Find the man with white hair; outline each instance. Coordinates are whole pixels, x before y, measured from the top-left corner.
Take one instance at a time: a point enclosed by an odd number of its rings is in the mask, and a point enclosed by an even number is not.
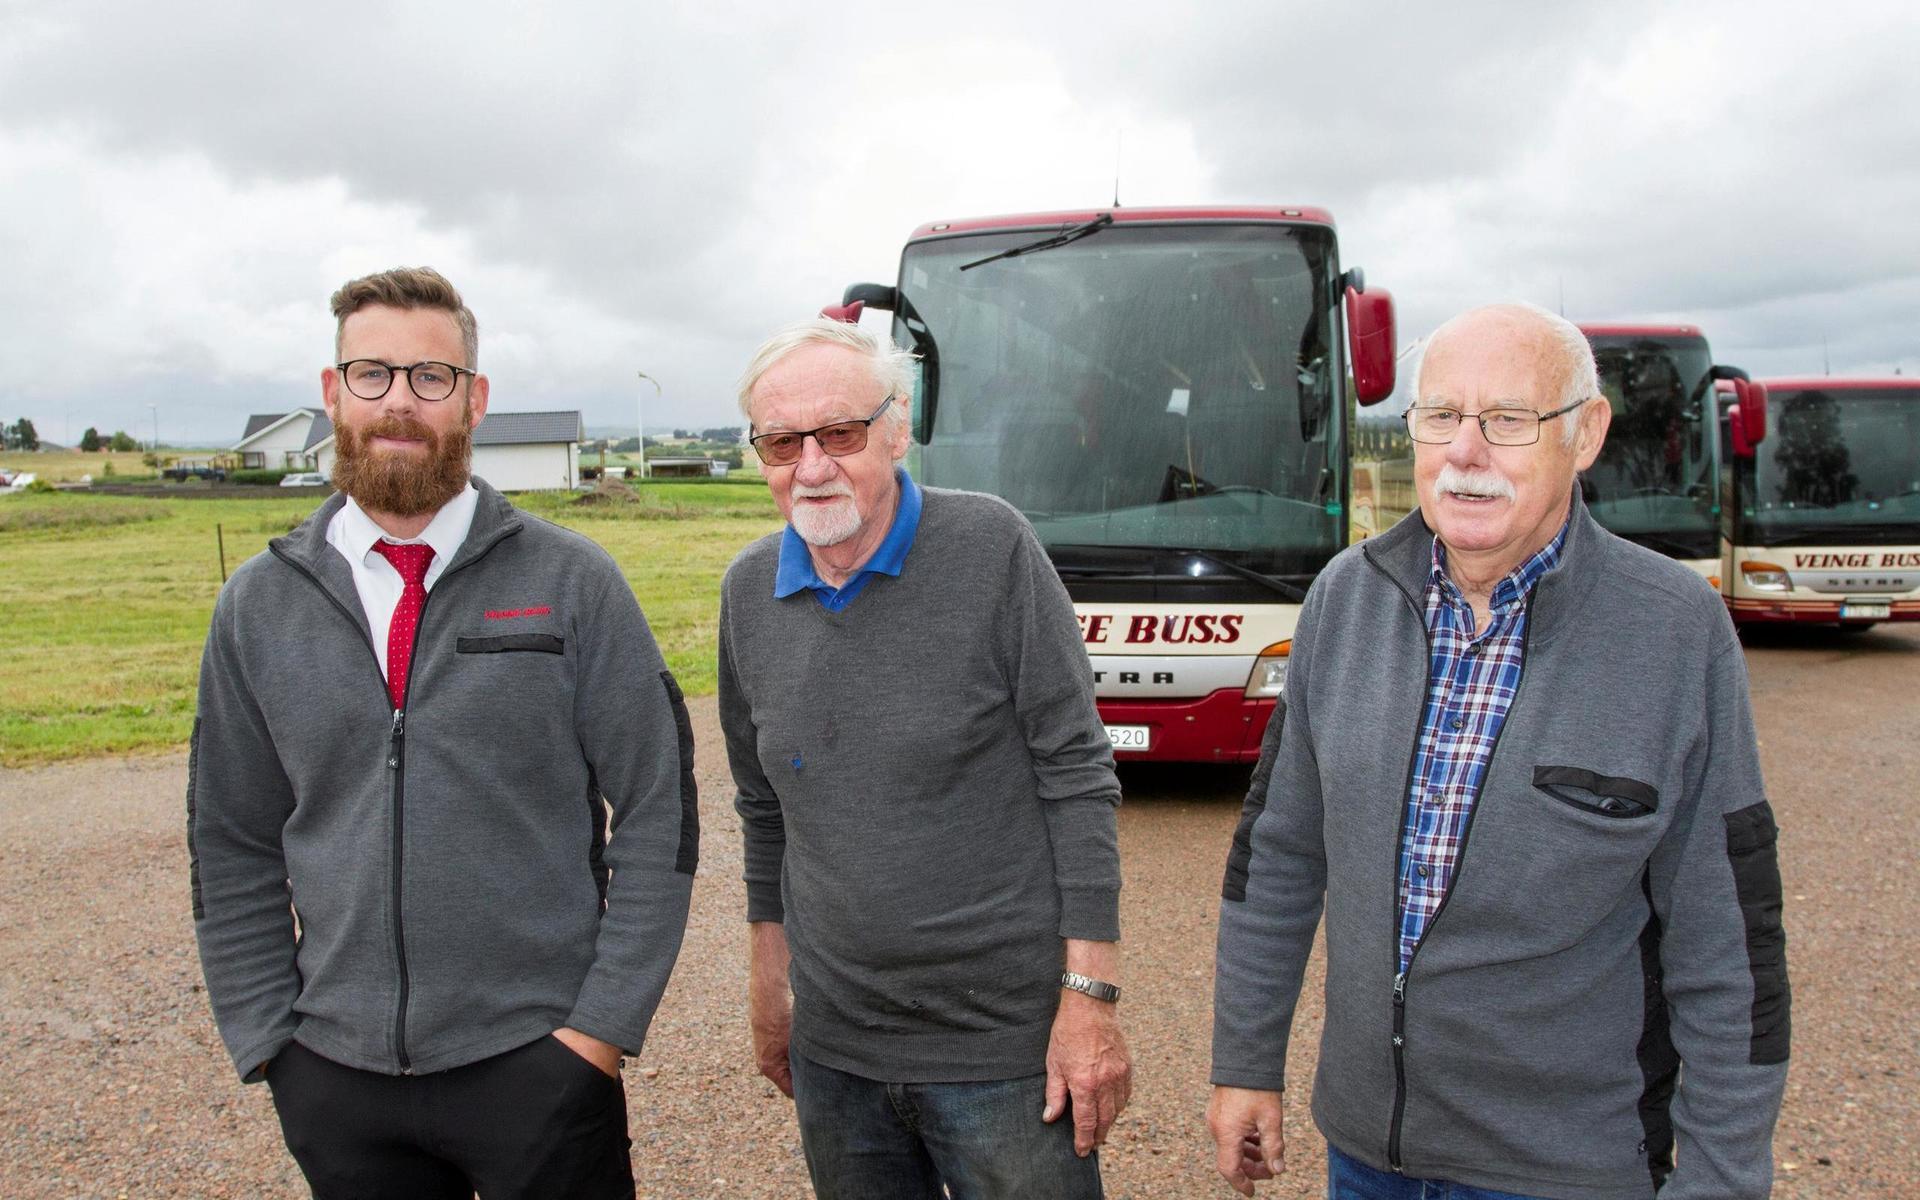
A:
[[[719,633],[719,704],[744,832],[750,932],[750,1022],[759,1069],[793,1099],[814,1188],[821,1199],[1099,1197],[1098,1147],[1129,1095],[1131,1065],[1114,1010],[1118,995],[1118,785],[1071,604],[1030,525],[999,499],[918,486],[898,465],[908,451],[912,377],[910,356],[854,325],[819,319],[779,332],[756,352],[739,389],[754,448],[787,527],[743,550],[724,578]]]
[[[1210,1122],[1220,1173],[1243,1195],[1283,1169],[1282,1086],[1292,1014],[1322,908],[1326,926],[1326,1013],[1311,1112],[1329,1144],[1330,1198],[1501,1198],[1762,1197],[1771,1187],[1770,1139],[1785,1080],[1789,1007],[1773,819],[1763,791],[1741,650],[1719,597],[1688,569],[1604,532],[1586,511],[1573,481],[1599,454],[1610,419],[1585,338],[1565,320],[1527,305],[1496,305],[1459,315],[1432,336],[1407,414],[1420,510],[1334,559],[1305,600],[1286,686],[1284,718],[1264,791],[1250,796],[1228,861],[1218,945]]]

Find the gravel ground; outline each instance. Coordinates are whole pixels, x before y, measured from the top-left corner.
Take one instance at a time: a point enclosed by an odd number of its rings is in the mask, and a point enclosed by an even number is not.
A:
[[[185,875],[181,754],[0,773],[0,1197],[301,1196],[306,1192],[282,1146],[266,1089],[237,1085],[212,1030],[193,949]],[[1769,787],[1782,827],[1796,1014],[1793,1069],[1776,1143],[1779,1197],[1900,1197],[1920,1194],[1920,1077],[1910,1031],[1920,1000],[1920,954],[1899,925],[1920,901],[1915,781],[1920,762],[1920,627],[1853,635],[1810,633],[1752,639],[1748,653]],[[1219,873],[1244,784],[1244,771],[1130,770],[1121,829],[1126,868],[1127,1026],[1138,1066],[1134,1099],[1105,1154],[1109,1194],[1138,1200],[1231,1194],[1213,1176],[1203,1123],[1213,931]],[[744,941],[738,843],[711,700],[695,704],[706,839],[687,944],[645,1054],[627,1068],[637,1177],[644,1197],[794,1197],[808,1194],[791,1108],[752,1072],[744,1026]],[[1289,1113],[1290,1174],[1262,1195],[1319,1196],[1324,1150],[1297,1096]],[[1320,1017],[1318,964],[1301,1006],[1292,1076],[1309,1079]]]

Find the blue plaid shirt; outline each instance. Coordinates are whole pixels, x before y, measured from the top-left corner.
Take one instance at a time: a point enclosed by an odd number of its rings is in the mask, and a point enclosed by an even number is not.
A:
[[[1399,970],[1404,972],[1427,925],[1443,903],[1457,868],[1467,827],[1492,752],[1518,686],[1522,671],[1528,599],[1536,582],[1559,563],[1568,527],[1564,524],[1553,540],[1498,583],[1491,596],[1491,620],[1486,633],[1474,636],[1475,617],[1467,600],[1447,574],[1445,550],[1436,537],[1424,611],[1432,645],[1428,687],[1407,800],[1398,870]]]

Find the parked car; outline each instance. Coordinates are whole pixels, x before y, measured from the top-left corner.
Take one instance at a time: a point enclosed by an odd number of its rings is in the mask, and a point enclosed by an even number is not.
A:
[[[291,473],[280,480],[280,487],[300,487],[325,486],[329,483],[326,475],[316,472]]]

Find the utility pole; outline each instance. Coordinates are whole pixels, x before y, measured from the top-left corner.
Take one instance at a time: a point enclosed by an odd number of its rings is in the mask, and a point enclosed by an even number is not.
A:
[[[643,479],[648,477],[648,467],[645,455],[644,432],[644,393],[637,395],[637,408],[639,423],[640,474]],[[639,379],[653,385],[656,391],[656,401],[662,397],[661,384],[643,371],[637,373]]]
[[[157,404],[150,403],[149,407],[152,415],[153,435],[149,448],[151,452],[157,452],[158,442]]]

